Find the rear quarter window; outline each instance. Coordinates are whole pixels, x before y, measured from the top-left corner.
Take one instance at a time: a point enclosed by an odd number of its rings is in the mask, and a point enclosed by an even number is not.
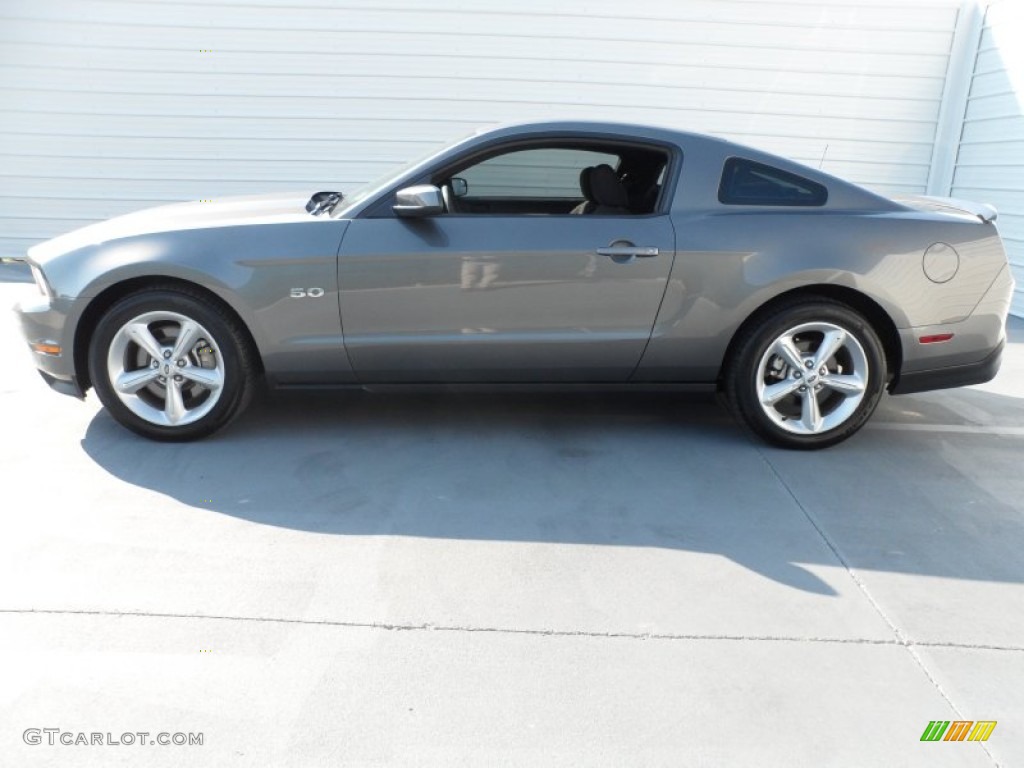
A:
[[[740,158],[729,158],[725,163],[717,197],[721,203],[732,205],[756,205],[813,207],[825,205],[828,195],[827,188],[818,183],[792,173],[760,163]]]

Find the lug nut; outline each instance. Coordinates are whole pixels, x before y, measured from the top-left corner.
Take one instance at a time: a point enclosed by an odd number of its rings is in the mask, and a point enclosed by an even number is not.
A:
[[[171,356],[171,351],[166,349],[163,353],[164,360],[165,359],[169,359]]]
[[[823,366],[818,373],[822,376],[826,376],[828,372],[826,367]]]
[[[179,382],[183,381],[183,376],[180,375],[180,374],[174,376],[174,380],[177,382]]]
[[[177,362],[178,367],[184,367],[185,365],[185,360],[180,358]]]
[[[798,379],[802,378],[802,373],[799,371],[795,371],[793,375],[794,375],[794,378]]]
[[[153,369],[158,369],[159,365],[155,360],[151,362],[151,366],[149,366]]]
[[[799,387],[799,391],[801,392],[805,392],[807,391],[807,387],[806,385],[802,385]]]
[[[809,369],[813,368],[813,361],[811,360],[806,360],[805,363],[805,367]]]

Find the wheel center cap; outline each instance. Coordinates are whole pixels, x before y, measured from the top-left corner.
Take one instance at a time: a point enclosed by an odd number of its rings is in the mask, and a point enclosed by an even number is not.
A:
[[[163,367],[163,372],[164,374],[169,376],[171,374],[172,368],[170,364],[169,363],[165,363]]]
[[[808,383],[812,384],[816,382],[818,378],[816,374],[812,374],[807,377],[807,379]]]

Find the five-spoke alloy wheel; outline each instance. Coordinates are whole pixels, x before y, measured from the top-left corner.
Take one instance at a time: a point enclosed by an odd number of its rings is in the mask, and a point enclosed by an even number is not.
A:
[[[89,350],[90,377],[103,404],[120,423],[145,436],[165,440],[186,440],[204,436],[225,425],[245,404],[253,383],[245,338],[233,319],[223,309],[186,292],[159,290],[133,294],[116,303],[99,321]]]
[[[867,421],[880,399],[886,379],[886,363],[881,343],[871,325],[851,308],[826,300],[804,300],[782,307],[773,315],[750,327],[739,341],[737,354],[728,369],[724,383],[728,399],[743,421],[756,433],[775,444],[798,448],[822,448],[848,438]]]

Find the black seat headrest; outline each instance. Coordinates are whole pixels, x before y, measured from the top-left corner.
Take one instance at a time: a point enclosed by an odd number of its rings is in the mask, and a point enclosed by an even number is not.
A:
[[[590,178],[593,171],[594,171],[594,167],[586,167],[581,170],[579,177],[579,183],[581,192],[585,200],[592,202],[594,201],[592,191]]]
[[[589,176],[589,186],[594,201],[599,206],[607,208],[617,208],[626,209],[628,205],[628,194],[623,184],[617,177],[613,169],[608,164],[602,164],[593,168]]]

